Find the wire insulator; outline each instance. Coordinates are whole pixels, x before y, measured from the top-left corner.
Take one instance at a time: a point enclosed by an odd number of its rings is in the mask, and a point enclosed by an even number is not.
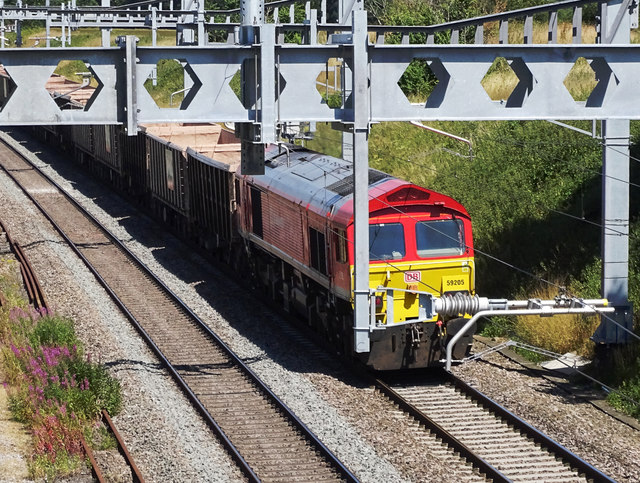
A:
[[[489,301],[487,298],[476,295],[473,297],[467,294],[457,293],[453,295],[447,295],[435,301],[435,311],[441,315],[453,316],[461,314],[467,314],[472,315],[482,310],[485,310],[489,308]]]

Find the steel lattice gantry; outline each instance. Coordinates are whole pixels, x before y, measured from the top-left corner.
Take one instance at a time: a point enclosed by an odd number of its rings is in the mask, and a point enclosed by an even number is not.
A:
[[[0,60],[17,87],[0,111],[0,125],[122,123],[126,120],[125,108],[136,107],[130,118],[141,123],[166,122],[257,122],[263,125],[264,142],[275,141],[275,124],[304,121],[353,123],[355,115],[352,108],[330,109],[316,89],[316,80],[330,58],[341,57],[351,64],[355,55],[364,56],[364,63],[351,69],[355,73],[360,67],[367,78],[364,95],[370,106],[366,115],[368,122],[426,120],[640,119],[637,100],[640,84],[640,45],[432,45],[294,45],[276,45],[274,25],[266,24],[258,29],[259,44],[165,47],[136,47],[134,37],[127,37],[126,48],[51,48],[7,49],[0,51]],[[60,110],[44,87],[60,60],[76,60],[88,62],[100,84],[96,97],[85,110]],[[159,59],[180,59],[193,74],[196,87],[189,103],[178,109],[160,109],[142,86]],[[396,83],[414,58],[426,59],[440,81],[425,105],[411,104]],[[280,92],[259,92],[257,105],[245,107],[228,84],[246,60],[260,64],[260,75],[276,78]],[[481,86],[481,79],[498,56],[510,60],[520,82],[507,102],[492,101]],[[591,60],[600,81],[587,103],[575,101],[562,83],[579,57]],[[276,61],[266,66],[259,61],[267,55]],[[356,110],[359,106],[354,85],[353,102]]]
[[[0,109],[0,125],[49,124],[103,124],[124,123],[132,134],[139,123],[170,122],[235,122],[249,127],[240,129],[246,146],[277,141],[279,125],[304,121],[345,123],[354,140],[356,230],[355,251],[355,343],[357,352],[369,351],[368,282],[368,201],[367,197],[368,135],[371,123],[385,121],[440,120],[607,120],[607,137],[616,140],[616,145],[626,151],[626,161],[618,161],[607,179],[619,179],[623,185],[607,183],[606,191],[626,190],[627,196],[615,201],[627,204],[617,207],[605,202],[606,220],[628,231],[628,170],[628,119],[640,119],[640,46],[629,44],[629,30],[637,19],[637,6],[632,0],[614,0],[601,4],[600,44],[486,45],[388,44],[373,42],[365,11],[353,10],[351,26],[334,28],[327,44],[296,45],[283,43],[279,25],[263,22],[262,5],[254,0],[243,2],[245,17],[240,29],[241,44],[218,44],[170,47],[140,47],[132,35],[121,40],[120,47],[97,48],[1,49],[0,59],[16,88]],[[44,87],[60,60],[81,60],[89,65],[99,83],[97,92],[84,110],[60,110]],[[179,109],[159,109],[143,85],[159,59],[178,59],[194,83]],[[628,237],[605,237],[603,251],[605,270],[604,294],[622,307],[615,320],[631,329],[627,296]],[[351,73],[351,91],[342,108],[330,108],[316,89],[316,80],[331,58],[343,58]],[[425,59],[440,82],[424,104],[410,104],[397,83],[413,59]],[[507,101],[492,101],[480,84],[483,77],[498,56],[506,58],[520,81]],[[562,83],[580,57],[588,60],[599,82],[586,102],[576,102]],[[229,86],[232,79],[240,70],[249,94],[241,101]],[[599,334],[601,342],[617,342],[621,336],[616,326],[609,324]],[[261,166],[248,156],[242,170],[259,170]],[[561,5],[583,4],[576,0]]]

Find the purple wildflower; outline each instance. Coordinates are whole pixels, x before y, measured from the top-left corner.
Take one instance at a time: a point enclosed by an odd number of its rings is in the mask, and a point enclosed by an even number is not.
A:
[[[21,349],[17,347],[12,343],[11,346],[10,344],[11,349],[16,357],[19,357],[22,351]]]

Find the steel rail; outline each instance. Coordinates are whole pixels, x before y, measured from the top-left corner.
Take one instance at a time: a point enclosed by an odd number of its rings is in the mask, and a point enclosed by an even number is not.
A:
[[[20,264],[20,268],[29,297],[33,305],[51,312],[51,308],[47,300],[35,271],[20,244],[14,241],[3,222],[0,219],[0,228],[5,234],[9,244],[13,250]],[[118,450],[122,455],[131,469],[134,483],[144,483],[144,479],[136,465],[123,440],[105,409],[102,412],[102,417],[109,429],[116,439],[118,446]],[[84,450],[91,464],[94,476],[99,483],[107,481],[101,471],[90,445],[86,441],[81,433],[80,438]],[[3,306],[6,302],[0,303]]]
[[[91,448],[85,439],[83,434],[80,432],[80,440],[85,453],[90,462],[92,469],[93,475],[98,482],[99,483],[106,483],[106,480],[96,460],[93,452]]]
[[[142,326],[110,287],[104,279],[94,268],[81,251],[54,220],[39,202],[27,191],[23,189],[25,194],[52,225],[59,234],[95,277],[118,307],[137,330],[148,345],[170,373],[174,379],[216,434],[245,475],[253,482],[259,482],[259,479],[217,423],[200,402],[184,380],[154,342]],[[76,206],[80,208],[87,217],[92,220],[94,219],[78,204],[56,183],[40,170],[34,166],[37,171],[54,185],[66,197]],[[19,186],[21,186],[17,179],[2,166],[3,171]],[[13,147],[8,146],[11,150],[24,159]],[[34,165],[30,161],[24,160],[29,164]]]
[[[118,450],[124,458],[132,471],[132,479],[133,483],[144,483],[144,479],[127,448],[122,437],[116,428],[112,420],[107,411],[103,408],[102,413],[102,417],[109,429],[116,439],[118,446]]]
[[[30,303],[39,309],[44,308],[49,312],[50,308],[43,290],[32,266],[22,248],[11,236],[9,231],[0,219],[0,228],[5,234],[6,238],[20,265],[20,269],[21,273]]]
[[[105,228],[56,182],[8,143],[2,141],[8,148],[30,165],[53,186],[90,221],[109,239],[131,259],[141,270],[164,290],[168,296],[190,316],[211,339],[216,342],[219,346],[276,405],[291,421],[316,447],[346,481],[353,482],[359,481],[315,435],[253,371],[203,321],[140,260],[124,244]],[[172,375],[181,388],[214,430],[248,478],[252,481],[261,481],[233,444],[166,357],[141,325],[73,242],[63,231],[35,198],[27,191],[23,190],[27,197],[31,200],[79,257],[138,331]],[[3,168],[4,172],[19,186],[22,186],[11,173]]]

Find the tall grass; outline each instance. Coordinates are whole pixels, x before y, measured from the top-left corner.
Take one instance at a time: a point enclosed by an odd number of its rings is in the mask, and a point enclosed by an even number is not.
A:
[[[517,339],[547,350],[562,354],[572,352],[585,357],[592,357],[594,353],[594,344],[590,339],[600,322],[599,317],[582,315],[561,315],[549,317],[529,316],[519,316],[515,318],[514,329],[514,334]],[[558,294],[550,286],[546,286],[533,293],[528,295],[528,298],[538,298],[544,300],[551,300]]]

